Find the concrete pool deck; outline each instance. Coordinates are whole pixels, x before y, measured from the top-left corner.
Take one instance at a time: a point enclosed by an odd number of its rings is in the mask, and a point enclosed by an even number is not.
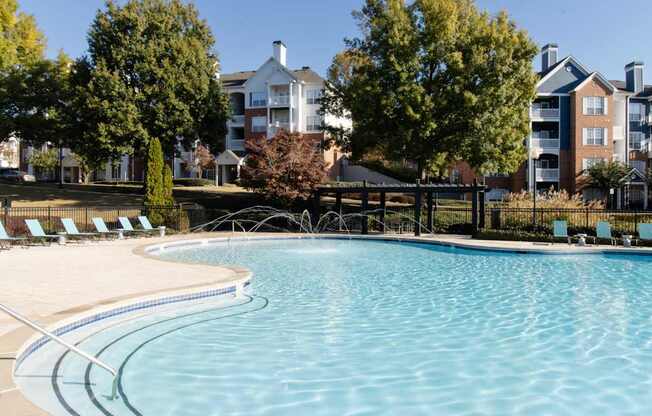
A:
[[[156,238],[143,238],[61,246],[18,248],[0,252],[0,261],[3,285],[0,294],[0,301],[44,326],[50,325],[86,311],[143,296],[231,281],[249,272],[245,269],[175,263],[158,260],[144,253],[143,247],[181,240],[192,240],[235,236],[230,233],[206,233]],[[14,354],[34,333],[8,316],[0,314],[0,410],[2,415],[30,416],[47,414],[27,401],[15,387],[11,373]],[[436,243],[476,249],[494,249],[524,252],[571,253],[615,252],[652,254],[652,248],[615,248],[610,246],[578,247],[565,244],[546,244],[519,242],[475,240],[465,236],[427,235],[419,237],[385,235],[365,237]],[[298,235],[286,234],[290,237]]]

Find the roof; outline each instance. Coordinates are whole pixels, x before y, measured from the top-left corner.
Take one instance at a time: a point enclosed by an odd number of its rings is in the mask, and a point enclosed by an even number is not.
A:
[[[648,98],[652,97],[652,85],[645,85],[643,91],[636,94],[631,90],[627,89],[626,82],[618,80],[609,80],[618,90],[631,93],[633,98]]]
[[[239,72],[219,75],[223,85],[229,87],[241,86],[249,79],[253,77],[256,73],[256,71],[243,71]],[[314,71],[308,67],[296,70],[289,70],[298,80],[307,83],[319,83],[324,81],[322,77]]]
[[[572,91],[578,91],[584,87],[590,80],[597,79],[606,87],[611,91],[614,93],[617,88],[609,81],[605,78],[599,73],[597,72],[593,72],[583,81],[575,87]]]
[[[239,72],[226,74],[220,74],[220,80],[224,86],[238,86],[242,85],[250,78],[255,75],[256,71],[243,71]]]
[[[541,79],[542,78],[543,78],[548,74],[553,71],[559,66],[567,59],[565,58],[561,60],[549,67],[545,70],[538,73]]]

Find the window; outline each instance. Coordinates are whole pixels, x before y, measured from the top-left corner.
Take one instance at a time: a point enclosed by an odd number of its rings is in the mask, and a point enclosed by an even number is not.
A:
[[[607,97],[583,97],[583,115],[603,115],[607,114]]]
[[[252,132],[257,133],[266,132],[267,130],[267,118],[265,117],[254,117],[250,120],[252,120]]]
[[[597,164],[598,163],[603,162],[606,160],[603,158],[584,158],[582,161],[582,167],[585,171],[589,169],[593,166]]]
[[[629,121],[631,122],[640,123],[643,119],[644,109],[644,105],[639,103],[631,103],[630,106],[629,117]]]
[[[630,132],[629,135],[629,144],[630,150],[640,150],[642,149],[643,139],[644,136],[642,132]]]
[[[306,121],[306,131],[310,132],[321,131],[322,127],[322,121],[320,116],[319,115],[316,115],[312,116],[307,116]]]
[[[630,160],[629,162],[629,166],[636,169],[640,172],[644,174],[645,174],[646,170],[646,162],[643,160]]]
[[[264,92],[251,92],[250,95],[250,106],[253,107],[262,107],[266,106],[267,98],[266,93]]]
[[[310,90],[306,90],[306,103],[309,104],[319,104],[322,96],[322,90],[320,89],[308,89]]]
[[[607,143],[607,128],[583,128],[583,145],[594,145],[605,146]]]

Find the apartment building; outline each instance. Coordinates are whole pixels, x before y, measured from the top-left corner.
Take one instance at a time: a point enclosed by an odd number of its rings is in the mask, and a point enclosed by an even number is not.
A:
[[[302,134],[304,138],[311,140],[318,144],[322,143],[326,137],[322,127],[323,121],[320,112],[320,101],[324,88],[325,80],[307,66],[294,70],[287,67],[287,48],[281,40],[272,43],[272,54],[256,71],[246,71],[220,75],[223,86],[230,98],[233,116],[228,125],[228,132],[225,143],[225,151],[218,155],[217,162],[220,183],[231,183],[239,177],[240,167],[245,163],[246,153],[244,144],[246,139],[258,137],[271,138],[281,129]],[[334,149],[323,152],[330,177],[336,178],[339,174],[339,163],[342,153]],[[350,120],[340,120],[325,114],[327,124],[350,125]]]
[[[621,182],[623,186],[613,191],[618,207],[648,208],[648,194],[646,174],[649,163],[649,145],[651,116],[652,86],[644,84],[643,63],[636,61],[625,65],[625,81],[609,80],[597,71],[591,71],[571,55],[559,60],[557,44],[547,44],[542,49],[540,78],[537,87],[537,95],[530,108],[531,134],[526,140],[528,159],[516,174],[491,176],[484,179],[495,195],[511,191],[530,190],[543,190],[551,188],[564,189],[572,193],[581,193],[587,200],[605,196],[590,186],[586,170],[598,161],[614,160],[627,164],[631,169]]]

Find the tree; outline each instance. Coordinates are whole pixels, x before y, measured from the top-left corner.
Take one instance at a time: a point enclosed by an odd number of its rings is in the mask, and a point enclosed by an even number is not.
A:
[[[14,66],[18,65],[22,66],[36,63],[43,59],[46,44],[44,36],[37,27],[34,17],[18,11],[18,5],[16,0],[0,0],[0,71],[6,70]]]
[[[271,200],[285,205],[289,205],[298,200],[306,200],[311,196],[317,185],[323,182],[326,178],[325,162],[319,148],[319,144],[297,133],[289,133],[283,129],[271,139],[259,137],[245,141],[245,146],[249,153],[241,173],[241,184],[245,187],[253,190]]]
[[[226,122],[229,116],[229,103],[216,76],[219,61],[212,51],[214,39],[206,22],[200,19],[194,4],[185,4],[180,0],[130,0],[121,6],[109,0],[105,9],[98,12],[88,34],[89,55],[78,61],[75,84],[80,96],[79,105],[84,124],[88,126],[95,140],[109,152],[147,155],[148,144],[155,138],[159,140],[166,154],[172,156],[178,140],[187,148],[198,139],[216,149],[226,133]]]
[[[24,142],[36,147],[48,143],[52,143],[58,146],[67,143],[75,134],[73,133],[76,123],[74,115],[70,113],[69,105],[71,100],[71,91],[69,87],[69,80],[72,62],[68,56],[61,52],[55,60],[43,60],[24,66],[13,66],[0,74],[0,137],[6,137],[13,134]]]
[[[34,150],[28,159],[28,163],[32,165],[36,168],[48,173],[48,174],[52,174],[59,165],[59,157],[58,152],[54,149],[43,149],[41,150]]]
[[[529,104],[534,97],[537,79],[531,65],[538,49],[524,31],[519,30],[503,11],[494,17],[478,11],[470,0],[416,0],[408,4],[402,0],[367,0],[361,11],[354,13],[364,36],[346,41],[346,49],[336,56],[329,71],[329,80],[322,103],[322,112],[339,116],[350,115],[354,123],[351,129],[327,126],[336,143],[359,157],[369,150],[381,151],[388,160],[408,159],[416,162],[419,178],[426,173],[439,174],[454,162],[464,160],[480,173],[487,171],[515,172],[526,156],[522,140],[529,134]]]
[[[147,159],[147,170],[148,174],[145,183],[145,192],[144,205],[157,206],[165,205],[165,193],[163,183],[163,177],[164,157],[160,142],[156,139],[152,139],[149,147],[149,151]]]
[[[602,191],[605,195],[609,195],[609,191],[612,189],[617,189],[621,187],[621,181],[623,178],[629,171],[628,167],[623,163],[616,161],[599,161],[587,169],[586,173],[589,178],[589,185]]]
[[[209,169],[215,167],[215,158],[208,149],[208,148],[200,144],[196,148],[194,152],[194,156],[193,165],[189,165],[190,170],[197,170],[199,179],[203,177],[202,173],[204,169]]]

